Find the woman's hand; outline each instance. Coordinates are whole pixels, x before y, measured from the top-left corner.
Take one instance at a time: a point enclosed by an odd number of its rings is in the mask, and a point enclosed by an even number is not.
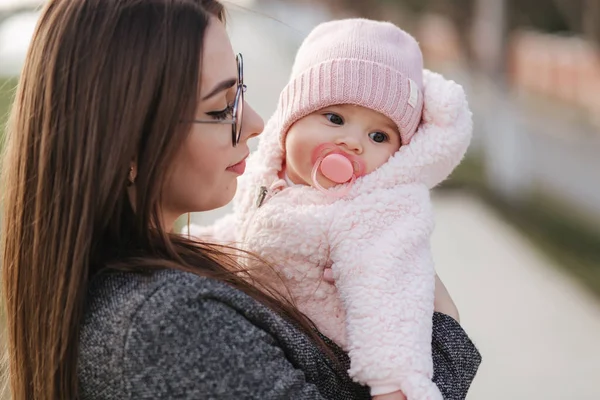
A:
[[[382,395],[377,395],[372,397],[373,400],[406,400],[406,396],[400,391]]]
[[[437,274],[436,273],[435,280],[434,307],[434,311],[436,311],[448,315],[453,318],[460,323],[460,319],[458,310],[445,286]],[[335,284],[331,267],[325,267],[323,274],[323,279],[330,284]]]

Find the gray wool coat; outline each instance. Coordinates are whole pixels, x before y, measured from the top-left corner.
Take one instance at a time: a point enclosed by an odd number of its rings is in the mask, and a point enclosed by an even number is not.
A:
[[[346,372],[349,366],[349,356],[327,339],[339,362],[334,363],[308,337],[278,315],[245,294],[222,282],[177,271],[160,271],[152,274],[120,273],[101,275],[91,281],[80,339],[80,354],[78,369],[81,398],[86,399],[347,399],[370,399],[368,388],[352,382]],[[448,316],[436,313],[433,318],[433,335],[434,379],[445,399],[454,400],[464,399],[481,361],[479,352],[457,322]]]

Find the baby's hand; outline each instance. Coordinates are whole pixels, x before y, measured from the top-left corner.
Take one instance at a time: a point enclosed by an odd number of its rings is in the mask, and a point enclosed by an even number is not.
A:
[[[323,279],[327,282],[331,284],[335,284],[335,281],[333,276],[333,272],[331,266],[329,266],[324,268],[323,277]]]
[[[400,391],[382,395],[377,395],[372,397],[373,400],[406,400],[406,396]]]

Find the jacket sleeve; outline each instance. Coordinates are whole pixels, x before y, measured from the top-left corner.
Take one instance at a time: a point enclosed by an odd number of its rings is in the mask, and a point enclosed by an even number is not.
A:
[[[480,366],[482,357],[475,345],[457,321],[447,315],[435,312],[433,318],[432,352],[434,367],[434,375],[433,380],[443,394],[444,399],[464,400]]]
[[[441,75],[425,70],[423,75],[424,83],[424,105],[422,122],[408,145],[402,146],[395,156],[394,167],[404,182],[420,182],[431,188],[437,185],[448,177],[464,156],[471,140],[473,127],[472,116],[463,87],[452,81],[444,79]]]
[[[274,338],[228,305],[219,301],[201,297],[184,287],[177,295],[159,291],[146,301],[137,312],[127,336],[122,364],[124,371],[122,375],[124,398],[143,399],[323,399],[315,385],[307,382],[304,373],[292,365]]]
[[[332,268],[338,291],[346,312],[347,343],[351,362],[350,375],[356,380],[371,387],[372,395],[389,393],[400,389],[411,400],[443,399],[432,380],[433,368],[431,349],[432,323],[435,277],[429,242],[433,221],[428,190],[424,185],[404,185],[393,190],[377,191],[355,199],[339,210],[331,231]]]

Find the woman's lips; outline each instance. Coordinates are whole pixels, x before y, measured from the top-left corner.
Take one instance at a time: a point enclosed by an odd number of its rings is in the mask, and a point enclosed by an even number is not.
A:
[[[243,159],[243,160],[238,163],[228,167],[227,170],[235,173],[239,175],[243,175],[245,171],[246,167],[246,158]]]

